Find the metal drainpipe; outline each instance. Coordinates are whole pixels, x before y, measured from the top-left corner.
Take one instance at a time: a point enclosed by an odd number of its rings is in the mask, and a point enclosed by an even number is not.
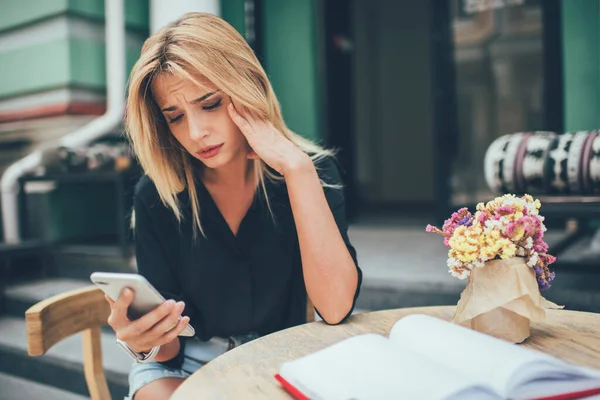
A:
[[[72,147],[85,145],[113,130],[122,123],[125,101],[126,71],[125,40],[124,5],[123,0],[105,0],[105,13],[106,67],[107,109],[105,114],[93,120],[79,129],[62,137],[55,143],[42,150],[38,150],[11,165],[4,173],[0,181],[1,202],[4,239],[5,243],[19,243],[21,240],[19,214],[19,179],[24,175],[42,164],[46,155],[51,153],[61,147]]]

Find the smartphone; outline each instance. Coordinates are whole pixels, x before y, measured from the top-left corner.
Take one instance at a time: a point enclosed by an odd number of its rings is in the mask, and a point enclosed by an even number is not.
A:
[[[124,288],[131,288],[134,292],[134,298],[128,309],[128,316],[131,321],[139,318],[157,307],[165,301],[164,297],[141,275],[129,273],[118,273],[96,272],[90,276],[91,281],[95,284],[114,301],[116,301]],[[194,328],[188,323],[185,329],[178,335],[182,336],[191,337],[195,335]]]

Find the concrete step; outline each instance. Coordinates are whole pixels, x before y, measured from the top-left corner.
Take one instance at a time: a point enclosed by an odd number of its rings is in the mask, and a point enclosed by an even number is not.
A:
[[[50,400],[89,400],[89,397],[86,397],[62,390],[56,388],[51,386],[40,384],[40,383],[6,374],[0,373],[0,400],[37,400],[41,399]]]
[[[27,309],[38,302],[58,294],[92,285],[90,281],[60,278],[49,278],[47,277],[31,281],[10,284],[4,288],[4,292],[5,304],[4,309],[6,314],[23,318]]]
[[[27,340],[24,319],[4,315],[0,320],[0,372],[30,380],[84,396],[88,396],[83,369],[82,339],[80,334],[74,335],[58,343],[45,355],[38,357],[32,357],[27,354]],[[102,346],[104,370],[112,397],[116,399],[121,399],[127,394],[128,384],[128,373],[132,364],[131,360],[115,345],[115,337],[113,333],[102,332]]]
[[[93,285],[92,281],[66,278],[44,277],[28,281],[20,281],[7,285],[0,294],[1,299],[0,304],[3,303],[4,314],[15,317],[24,318],[25,312],[32,306],[38,302],[59,294]],[[114,332],[110,326],[103,325],[102,330],[108,333]]]

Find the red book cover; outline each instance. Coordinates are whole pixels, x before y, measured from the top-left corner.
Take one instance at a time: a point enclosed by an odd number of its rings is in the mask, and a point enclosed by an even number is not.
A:
[[[535,400],[565,400],[584,399],[589,397],[593,395],[600,394],[600,388],[595,388],[593,389],[589,389],[581,391],[574,392],[561,394],[553,396],[546,397],[534,399]]]
[[[534,400],[569,400],[584,399],[594,395],[600,394],[600,388],[595,388],[582,391],[561,394],[559,395],[533,399]],[[294,399],[299,400],[311,400],[294,386],[284,379],[280,374],[276,374],[275,378]]]

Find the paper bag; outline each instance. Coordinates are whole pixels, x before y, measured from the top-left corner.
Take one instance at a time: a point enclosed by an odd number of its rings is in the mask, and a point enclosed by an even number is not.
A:
[[[504,260],[494,260],[486,262],[482,268],[474,268],[471,272],[467,286],[462,293],[454,317],[453,322],[486,334],[515,343],[520,343],[530,336],[530,321],[543,321],[546,316],[545,309],[557,309],[562,307],[546,300],[540,293],[534,270],[527,265],[524,258],[516,257]]]

